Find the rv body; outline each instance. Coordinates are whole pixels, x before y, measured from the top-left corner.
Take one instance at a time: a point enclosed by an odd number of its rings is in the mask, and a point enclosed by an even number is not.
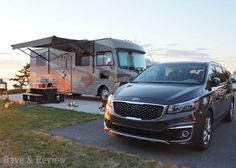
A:
[[[31,88],[38,88],[42,83],[46,87],[53,87],[58,89],[58,92],[66,93],[91,95],[100,96],[105,96],[102,94],[114,93],[120,84],[126,83],[133,79],[138,73],[146,68],[144,56],[145,52],[141,46],[127,41],[109,38],[94,40],[92,51],[93,55],[82,50],[65,51],[49,48],[36,49],[30,53],[31,57],[30,62],[31,67],[30,82]]]

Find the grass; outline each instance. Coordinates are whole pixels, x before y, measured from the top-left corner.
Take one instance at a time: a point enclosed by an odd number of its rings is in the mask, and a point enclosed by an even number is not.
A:
[[[46,107],[28,105],[20,106],[9,109],[3,109],[3,102],[0,102],[0,167],[43,167],[66,167],[70,168],[77,167],[92,167],[90,168],[99,167],[128,167],[126,168],[135,167],[140,167],[144,168],[153,167],[176,167],[173,165],[162,164],[158,162],[150,160],[144,160],[139,157],[138,156],[114,151],[108,149],[92,147],[92,146],[76,143],[61,137],[52,137],[47,133],[50,129],[54,128],[67,126],[76,123],[84,122],[101,118],[101,116],[93,114],[83,113]],[[52,158],[63,159],[61,163],[51,161],[45,162],[41,162],[41,160],[36,160],[40,157],[45,158]],[[12,162],[4,160],[8,157],[22,159],[22,162]]]

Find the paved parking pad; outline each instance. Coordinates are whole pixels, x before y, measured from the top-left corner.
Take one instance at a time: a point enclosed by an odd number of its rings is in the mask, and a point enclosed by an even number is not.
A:
[[[51,131],[51,135],[58,135],[77,142],[91,145],[95,146],[108,148],[119,151],[122,151],[138,155],[145,159],[154,159],[166,163],[174,163],[180,166],[189,166],[193,168],[208,168],[212,167],[217,168],[235,168],[236,162],[236,121],[229,123],[221,123],[215,127],[213,136],[210,148],[206,151],[203,152],[197,151],[191,148],[181,145],[168,145],[137,140],[121,137],[108,135],[108,133],[103,130],[103,120],[96,120],[63,128],[55,129]]]
[[[41,106],[46,106],[51,107],[63,109],[74,110],[80,112],[80,111],[90,113],[98,114],[102,114],[100,110],[99,111],[99,107],[101,107],[102,103],[98,98],[86,96],[80,97],[71,96],[67,98],[66,98],[64,102],[60,103],[54,103],[44,104]],[[75,107],[71,107],[67,105],[70,103],[71,103],[74,102],[76,106]]]
[[[66,98],[65,97],[65,101],[61,103],[54,103],[42,104],[42,106],[52,107],[57,108],[63,109],[74,110],[80,112],[82,111],[83,112],[99,114],[102,114],[100,110],[99,111],[99,107],[101,107],[102,103],[98,98],[91,96],[70,96]],[[22,99],[22,94],[12,94],[10,95],[9,96],[10,100],[12,100],[14,101]],[[70,103],[73,102],[76,104],[76,107],[71,107],[67,105]],[[4,96],[0,96],[0,98],[2,97]]]

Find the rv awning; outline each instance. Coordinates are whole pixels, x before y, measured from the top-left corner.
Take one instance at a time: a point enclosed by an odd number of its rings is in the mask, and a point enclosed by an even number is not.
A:
[[[82,51],[89,52],[92,56],[93,54],[93,41],[85,40],[77,40],[71,39],[61,38],[54,36],[50,37],[49,37],[32,41],[22,43],[11,45],[13,50],[15,49],[30,48],[30,47],[37,48],[52,48],[63,51],[72,52],[77,52]]]

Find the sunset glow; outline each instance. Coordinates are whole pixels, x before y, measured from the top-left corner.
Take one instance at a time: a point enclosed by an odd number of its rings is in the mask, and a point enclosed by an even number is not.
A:
[[[0,18],[1,22],[0,29],[0,65],[1,69],[0,74],[0,78],[8,78],[13,77],[17,70],[19,69],[29,61],[29,57],[22,53],[11,49],[11,44],[13,44],[46,37],[54,35],[61,37],[76,39],[95,39],[107,37],[130,40],[144,46],[147,52],[146,57],[157,62],[183,60],[212,60],[220,63],[232,72],[236,69],[235,65],[236,59],[236,51],[235,47],[236,41],[236,23],[235,19],[236,13],[236,1],[231,0],[225,1],[217,1],[191,0],[187,1],[183,0],[176,1],[166,0],[152,0],[142,1],[126,0],[116,1],[100,0],[98,4],[91,0],[85,1],[79,0],[65,1],[47,0],[36,1],[22,0],[24,1],[9,0],[1,3],[0,10]]]

